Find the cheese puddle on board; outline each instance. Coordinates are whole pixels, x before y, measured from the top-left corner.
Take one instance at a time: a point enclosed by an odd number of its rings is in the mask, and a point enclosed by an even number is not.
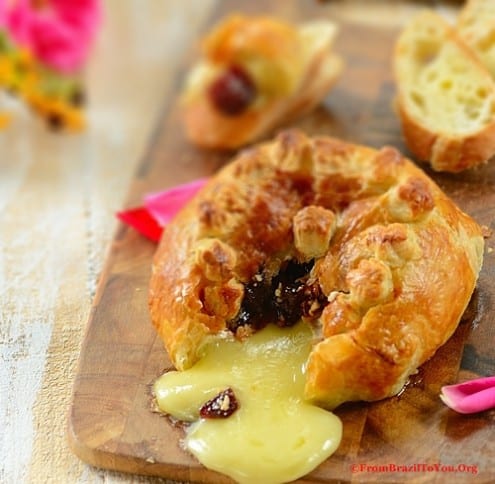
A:
[[[177,419],[193,423],[188,427],[184,443],[186,448],[206,467],[225,474],[241,483],[273,484],[292,481],[308,473],[329,457],[338,447],[342,434],[342,424],[337,415],[304,401],[305,364],[311,348],[312,332],[308,324],[300,323],[290,328],[279,328],[271,324],[242,342],[229,338],[214,338],[206,349],[204,357],[190,369],[180,372],[175,371],[167,372],[156,381],[154,388],[159,409]],[[240,408],[227,418],[201,418],[198,413],[203,404],[228,388],[232,388]]]

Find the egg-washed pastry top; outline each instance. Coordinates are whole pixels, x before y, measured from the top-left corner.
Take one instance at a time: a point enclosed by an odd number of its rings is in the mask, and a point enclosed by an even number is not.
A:
[[[289,327],[302,319],[314,329],[315,339],[306,367],[305,397],[331,409],[346,401],[381,399],[399,392],[409,376],[453,334],[471,297],[482,264],[483,238],[479,225],[457,207],[425,173],[390,146],[377,150],[328,137],[309,137],[295,129],[280,133],[274,140],[243,151],[219,171],[166,228],[154,259],[150,289],[150,315],[176,369],[187,369],[199,359],[208,337],[225,332],[244,339],[269,323]]]

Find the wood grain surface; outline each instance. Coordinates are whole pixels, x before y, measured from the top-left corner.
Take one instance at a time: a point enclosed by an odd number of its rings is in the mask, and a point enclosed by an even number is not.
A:
[[[121,226],[113,242],[99,286],[82,348],[69,417],[69,438],[72,449],[83,460],[96,466],[139,474],[157,475],[176,480],[212,483],[230,482],[227,478],[202,467],[178,447],[182,432],[153,411],[149,386],[170,364],[149,320],[147,309],[147,291],[151,260],[155,246],[130,229]],[[493,239],[488,238],[483,268],[476,291],[456,333],[419,372],[400,395],[374,404],[359,403],[341,406],[336,412],[344,422],[344,437],[338,452],[300,482],[368,481],[396,482],[492,482],[495,477],[494,410],[469,417],[456,415],[442,404],[438,396],[441,385],[476,376],[495,373],[494,327],[495,257],[491,250]],[[393,107],[394,85],[390,70],[391,50],[398,31],[343,21],[336,48],[348,64],[341,79],[320,108],[295,124],[310,134],[329,134],[351,141],[378,147],[390,143],[406,153]],[[210,174],[228,161],[231,154],[197,150],[183,138],[175,98],[172,94],[159,123],[148,152],[137,171],[130,190],[128,206],[139,204],[145,193]],[[495,162],[461,175],[436,174],[423,167],[455,201],[481,224],[494,228],[495,208]],[[318,15],[318,2],[273,2],[270,8],[281,17],[299,21]],[[236,1],[243,11],[258,11],[260,2]],[[224,13],[225,3],[218,7],[205,28]],[[175,89],[179,89],[184,71],[178,70]]]

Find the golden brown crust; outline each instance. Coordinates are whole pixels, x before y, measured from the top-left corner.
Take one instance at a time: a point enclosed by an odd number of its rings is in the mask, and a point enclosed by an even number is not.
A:
[[[486,163],[495,153],[495,121],[484,128],[470,136],[462,137],[446,133],[436,132],[425,126],[423,122],[413,117],[399,97],[397,104],[398,112],[401,119],[403,136],[408,147],[419,160],[429,162],[434,170],[455,173]]]
[[[229,64],[236,63],[242,58],[253,57],[260,57],[276,62],[283,60],[290,64],[290,57],[298,54],[301,47],[296,28],[289,24],[273,18],[260,16],[250,17],[239,15],[231,15],[223,21],[204,38],[203,45],[203,52],[212,62]]]
[[[397,393],[410,375],[448,339],[455,329],[473,291],[482,262],[483,240],[480,227],[457,207],[422,171],[392,148],[376,150],[325,137],[309,138],[297,131],[285,131],[273,141],[244,151],[218,173],[166,229],[154,260],[150,292],[151,319],[164,341],[173,363],[180,369],[190,367],[200,356],[201,348],[208,336],[227,330],[229,323],[238,316],[248,283],[255,278],[276,276],[286,260],[306,261],[314,257],[310,278],[317,283],[327,301],[323,311],[308,321],[321,331],[321,339],[313,348],[308,363],[306,394],[310,398],[332,408],[347,400],[375,400]],[[242,332],[248,337],[250,331],[244,326]]]
[[[329,21],[308,23],[298,27],[265,16],[249,17],[234,15],[225,19],[204,39],[203,48],[204,59],[193,68],[183,95],[182,117],[187,137],[195,144],[206,148],[233,149],[246,145],[268,134],[276,127],[285,124],[310,111],[322,100],[338,78],[343,67],[342,60],[331,50],[337,27]],[[242,67],[253,79],[258,91],[256,99],[248,109],[236,115],[226,115],[215,107],[207,94],[207,89],[215,75],[234,65]]]

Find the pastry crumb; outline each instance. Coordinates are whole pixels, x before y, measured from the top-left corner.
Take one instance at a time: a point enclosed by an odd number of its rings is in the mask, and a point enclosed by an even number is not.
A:
[[[486,239],[490,237],[492,237],[491,236],[493,232],[491,228],[486,225],[482,225],[481,228],[483,237]]]

